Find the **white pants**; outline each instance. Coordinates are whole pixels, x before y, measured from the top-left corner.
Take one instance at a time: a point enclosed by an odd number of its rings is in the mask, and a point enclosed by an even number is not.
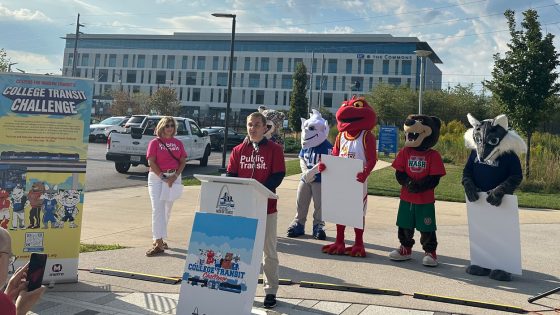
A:
[[[160,197],[162,189],[162,185],[168,185],[164,181],[153,172],[149,172],[148,177],[148,187],[152,208],[152,234],[154,240],[167,238],[167,227],[169,220],[172,207],[174,202],[172,201],[168,201],[160,200]],[[175,182],[181,181],[180,175]]]
[[[13,211],[12,226],[14,228],[16,228],[21,227],[19,228],[25,227],[25,222],[24,211],[19,212]],[[18,225],[19,223],[19,227]]]
[[[277,251],[277,212],[272,214],[267,215],[264,245],[263,252],[263,281],[265,294],[277,294],[279,283],[279,263]]]

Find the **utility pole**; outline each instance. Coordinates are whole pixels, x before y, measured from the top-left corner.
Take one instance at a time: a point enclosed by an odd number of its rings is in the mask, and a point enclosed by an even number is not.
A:
[[[312,51],[311,65],[310,78],[310,93],[308,111],[309,115],[311,115],[312,109],[313,90],[313,74],[314,56],[314,51]]]
[[[74,46],[73,59],[72,72],[72,76],[73,78],[76,74],[76,70],[78,61],[77,50],[78,43],[80,31],[80,27],[85,27],[85,25],[80,24],[80,14],[78,13],[76,25],[76,29]]]

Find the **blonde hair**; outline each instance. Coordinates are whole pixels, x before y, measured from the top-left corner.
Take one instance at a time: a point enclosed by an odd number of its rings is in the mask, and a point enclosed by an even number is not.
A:
[[[264,126],[268,125],[267,124],[267,119],[262,113],[258,112],[254,112],[247,116],[247,121],[248,121],[252,118],[257,117],[255,118],[260,118],[262,121]]]
[[[168,124],[172,122],[174,125],[174,131],[173,135],[174,137],[177,133],[177,121],[171,116],[165,116],[160,119],[153,133],[159,137],[162,137],[164,133],[165,127]]]

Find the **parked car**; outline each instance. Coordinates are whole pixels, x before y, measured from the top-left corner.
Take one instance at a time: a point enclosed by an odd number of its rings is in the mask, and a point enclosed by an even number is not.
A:
[[[245,140],[246,136],[245,134],[238,133],[228,128],[227,147],[228,148],[232,148],[243,142]],[[224,138],[224,133],[225,129],[223,129],[218,133],[219,135],[219,148],[221,149],[223,148]]]
[[[128,120],[129,120],[130,116],[113,116],[115,117],[110,117],[104,120],[97,124],[90,125],[89,141],[93,141],[100,140],[106,141],[110,134],[115,131],[120,132],[124,132],[125,128],[124,127]]]
[[[211,148],[215,150],[219,150],[221,147],[221,143],[220,139],[224,135],[219,132],[223,132],[224,127],[211,126],[206,128],[201,128],[202,131],[206,131],[209,135],[211,144]]]
[[[130,132],[132,127],[140,127],[143,121],[148,115],[132,115],[128,121],[126,123],[124,127],[126,132]]]

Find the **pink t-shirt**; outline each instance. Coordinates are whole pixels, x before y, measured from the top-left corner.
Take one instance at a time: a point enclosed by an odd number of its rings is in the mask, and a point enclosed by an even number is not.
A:
[[[148,146],[146,158],[148,159],[155,156],[155,161],[158,166],[160,170],[164,170],[177,169],[180,163],[169,154],[171,153],[179,160],[184,157],[186,159],[187,155],[182,142],[175,138],[156,138],[151,140]],[[169,148],[170,152],[163,146],[161,142],[162,142]]]

